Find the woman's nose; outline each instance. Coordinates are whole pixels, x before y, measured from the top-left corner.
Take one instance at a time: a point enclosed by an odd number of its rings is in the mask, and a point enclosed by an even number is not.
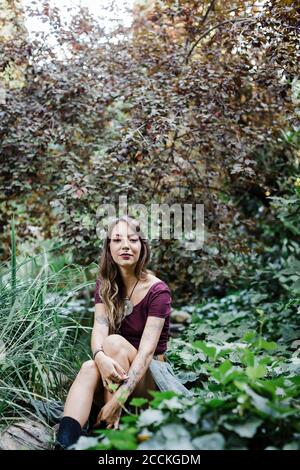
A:
[[[122,241],[122,245],[121,243],[123,249],[126,248],[128,248],[128,243],[127,239],[123,239]]]

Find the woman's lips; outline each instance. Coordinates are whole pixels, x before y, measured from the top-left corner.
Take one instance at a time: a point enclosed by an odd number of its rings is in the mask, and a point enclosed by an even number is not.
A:
[[[126,258],[128,258],[132,256],[128,254],[127,254],[122,254],[119,256]]]

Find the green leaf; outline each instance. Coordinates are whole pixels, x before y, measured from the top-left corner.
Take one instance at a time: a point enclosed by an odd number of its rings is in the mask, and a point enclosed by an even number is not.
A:
[[[246,373],[248,377],[249,377],[251,381],[255,382],[256,380],[265,376],[267,372],[267,369],[265,365],[260,364],[258,365],[253,367],[249,366],[246,369]]]
[[[211,374],[216,380],[224,385],[228,384],[230,382],[239,378],[244,375],[242,372],[233,367],[233,365],[229,360],[225,360],[217,369],[213,369],[212,367],[208,367],[208,370],[212,370]]]
[[[219,319],[219,322],[220,324],[225,326],[231,323],[241,319],[247,316],[248,315],[248,311],[238,311],[240,312],[232,313],[234,312],[222,314]]]
[[[148,403],[148,399],[142,398],[134,398],[128,403],[131,405],[136,407],[140,407],[147,403]]]
[[[253,331],[249,331],[245,333],[242,339],[242,341],[244,341],[248,343],[252,343],[255,338],[256,338],[257,334],[257,333]]]
[[[259,339],[255,344],[255,346],[257,346],[261,349],[263,349],[267,351],[269,351],[273,350],[277,348],[277,344],[274,342],[269,342],[263,339]]]
[[[138,446],[138,449],[147,450],[193,450],[195,449],[191,442],[191,436],[187,429],[186,429],[181,425],[172,423],[164,426],[150,439],[148,441],[144,442]]]
[[[212,434],[207,434],[196,438],[192,440],[192,443],[195,448],[195,449],[202,450],[220,450],[224,449],[225,445],[225,440],[222,434],[218,433],[210,433]]]
[[[243,352],[242,357],[242,363],[246,366],[253,367],[255,363],[255,357],[253,352],[247,349],[246,348]]]
[[[297,294],[299,294],[300,292],[300,279],[298,279],[298,281],[297,279],[291,287],[292,290]]]
[[[198,341],[200,340],[196,341],[192,344],[195,348],[202,350],[205,353],[207,357],[211,359],[215,359],[216,355],[216,351],[217,351],[215,347],[206,345],[203,341]]]
[[[255,417],[252,417],[243,423],[232,423],[228,422],[224,423],[224,427],[229,430],[233,431],[241,437],[246,438],[252,438],[256,433],[257,429],[263,422],[264,421],[260,419]]]
[[[230,370],[232,369],[233,365],[229,360],[226,360],[219,366],[219,370],[222,376],[226,376],[226,373]]]
[[[168,400],[164,400],[159,406],[160,409],[165,409],[173,410],[177,409],[180,410],[184,408],[184,406],[180,401],[178,397],[176,396],[177,397],[172,397],[172,398]]]
[[[171,391],[155,391],[151,390],[149,393],[155,398],[151,401],[150,402],[150,406],[154,408],[158,408],[160,404],[163,400],[167,400],[172,398],[173,397],[177,396],[179,395],[175,392]]]
[[[107,430],[101,430],[102,435],[106,436],[108,445],[110,449],[125,450],[135,450],[137,447],[135,436],[137,431],[133,428],[128,428],[125,430],[115,430],[111,429]]]
[[[138,426],[140,427],[144,427],[149,426],[153,424],[157,425],[161,424],[164,420],[165,418],[165,414],[160,410],[147,409],[142,412],[139,417],[138,422]]]
[[[197,404],[192,407],[188,409],[183,413],[179,415],[179,416],[187,421],[192,424],[197,424],[200,418],[201,412],[201,410],[200,405]]]
[[[129,425],[135,425],[139,417],[136,415],[124,415],[126,416],[122,416],[120,422]]]
[[[200,372],[200,371],[195,372],[191,371],[178,371],[180,372],[176,372],[176,375],[182,384],[184,384],[188,382],[192,382],[196,381],[199,376]]]
[[[210,400],[209,399],[206,403],[205,401],[205,406],[210,408],[215,409],[220,408],[225,405],[226,401],[225,399],[214,398]]]
[[[252,390],[250,386],[244,383],[239,382],[235,382],[235,385],[246,393],[250,398],[253,405],[259,413],[261,416],[265,417],[269,416],[274,417],[278,417],[281,415],[271,407],[272,403],[267,398],[263,397]]]
[[[181,360],[187,365],[191,365],[197,361],[198,359],[197,355],[191,353],[187,351],[180,351],[178,354]]]

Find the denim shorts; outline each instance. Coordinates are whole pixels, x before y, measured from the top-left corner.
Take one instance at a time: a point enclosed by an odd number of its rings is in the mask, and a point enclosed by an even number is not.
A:
[[[177,393],[183,394],[189,397],[193,397],[193,393],[184,386],[176,376],[170,363],[165,360],[163,361],[154,358],[158,356],[154,356],[150,363],[149,368],[152,376],[160,392],[161,391],[173,391]]]

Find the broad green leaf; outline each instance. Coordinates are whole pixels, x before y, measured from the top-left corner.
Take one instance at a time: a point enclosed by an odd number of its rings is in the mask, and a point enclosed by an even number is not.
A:
[[[148,400],[144,398],[134,398],[128,403],[131,405],[136,407],[140,407],[149,402],[148,401]]]
[[[253,367],[249,366],[246,369],[246,373],[248,377],[249,377],[251,381],[255,382],[256,380],[265,376],[267,372],[267,367],[261,364],[257,364],[259,365]]]
[[[231,430],[238,434],[240,437],[247,438],[252,438],[255,434],[257,430],[257,429],[263,422],[263,420],[255,417],[251,417],[243,423],[239,423],[229,422],[224,423],[224,427],[229,430]]]
[[[252,343],[255,338],[256,338],[257,334],[257,333],[253,331],[249,331],[245,333],[242,339],[242,341],[244,341],[248,343]]]
[[[201,409],[199,404],[198,406],[197,404],[192,407],[188,409],[183,413],[182,412],[179,416],[184,419],[190,423],[195,424],[197,424],[200,418],[201,413]]]
[[[143,427],[149,426],[153,424],[157,425],[161,424],[164,420],[165,418],[165,414],[160,410],[147,409],[142,412],[139,417],[138,422],[138,426]]]
[[[255,362],[255,357],[253,352],[248,349],[244,350],[242,356],[242,361],[245,366],[248,366],[253,367]]]
[[[273,350],[277,348],[277,344],[274,342],[269,342],[263,339],[259,339],[255,344],[255,346],[259,347],[261,349],[265,349],[263,350],[269,351]]]
[[[216,348],[212,346],[208,346],[207,344],[202,341],[195,341],[193,344],[194,347],[201,350],[211,359],[215,359],[216,355]]]
[[[174,424],[167,424],[169,425],[162,426],[160,430],[150,439],[148,441],[144,442],[138,446],[138,449],[147,450],[193,450],[195,449],[191,442],[191,436],[187,429],[185,429],[182,425]]]
[[[225,445],[225,440],[221,433],[212,433],[211,434],[207,434],[196,438],[192,440],[192,443],[195,448],[195,449],[202,450],[220,450],[224,449]]]

